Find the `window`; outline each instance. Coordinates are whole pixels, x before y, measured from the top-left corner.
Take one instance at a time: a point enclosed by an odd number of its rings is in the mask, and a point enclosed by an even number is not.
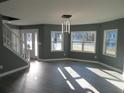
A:
[[[77,31],[75,32],[71,32],[71,51],[84,52],[86,52],[95,53],[95,49],[96,39],[96,31]]]
[[[63,43],[62,32],[60,31],[52,31],[51,34],[51,51],[62,51],[63,49]]]
[[[103,46],[104,44],[103,50],[103,54],[106,55],[116,57],[117,41],[117,29],[113,29],[109,30],[105,30],[104,33],[104,43]]]

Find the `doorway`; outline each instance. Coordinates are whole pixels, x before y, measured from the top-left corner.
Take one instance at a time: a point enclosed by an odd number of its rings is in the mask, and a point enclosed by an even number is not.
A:
[[[39,58],[38,55],[39,57],[38,50],[38,29],[25,29],[21,30],[21,37],[24,42],[27,47],[28,45],[28,47],[30,51],[30,58],[34,59],[38,59]],[[25,47],[22,45],[22,52],[26,50],[23,50]]]

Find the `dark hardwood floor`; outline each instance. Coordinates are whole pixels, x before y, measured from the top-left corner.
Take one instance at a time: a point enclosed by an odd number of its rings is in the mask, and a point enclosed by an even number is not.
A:
[[[116,72],[106,68],[97,64],[93,64],[85,62],[79,62],[65,61],[61,61],[43,62],[42,62],[35,61],[31,62],[30,68],[13,74],[9,75],[5,77],[0,78],[0,93],[122,93],[122,86],[123,88],[122,82],[123,84],[122,78],[119,73]]]

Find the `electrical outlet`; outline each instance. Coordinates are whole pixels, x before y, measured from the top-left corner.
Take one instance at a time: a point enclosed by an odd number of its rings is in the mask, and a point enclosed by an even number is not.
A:
[[[2,70],[3,69],[3,65],[0,65],[0,70]]]

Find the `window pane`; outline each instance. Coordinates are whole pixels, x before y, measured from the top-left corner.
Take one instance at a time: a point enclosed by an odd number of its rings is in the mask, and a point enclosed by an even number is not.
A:
[[[96,40],[95,42],[96,34],[96,33],[92,31],[92,33],[90,30],[89,32],[85,32],[83,33],[84,37],[83,36],[84,40],[83,39],[84,43],[84,51],[89,52],[90,52],[94,53],[95,51],[95,46],[96,42],[95,44]]]
[[[62,33],[58,31],[57,33],[57,31],[53,31],[52,33],[51,31],[51,50],[54,51],[61,51],[62,49],[62,39],[63,41],[62,37]]]
[[[52,32],[51,36],[52,35],[51,37],[53,42],[54,41],[55,42],[62,41],[62,33],[58,32]]]
[[[61,50],[62,48],[62,44],[58,42],[56,43],[53,42],[52,45],[52,50]]]
[[[82,51],[82,43],[77,43],[79,42],[75,43],[77,42],[73,43],[72,44],[72,50],[77,51]]]
[[[72,43],[71,50],[76,51],[82,51],[82,43],[83,37],[82,36],[82,32],[72,32],[71,35],[71,41]]]
[[[91,52],[93,52],[94,54],[95,50],[95,43],[84,43],[84,51]]]
[[[116,51],[117,39],[117,30],[115,29],[111,30],[109,30],[105,32],[104,40],[105,38],[104,47],[104,54],[112,55],[115,56],[116,55]]]
[[[27,44],[30,50],[32,50],[32,33],[27,33]]]
[[[82,33],[80,32],[73,32],[72,35],[72,41],[80,41],[81,43],[82,39]]]

